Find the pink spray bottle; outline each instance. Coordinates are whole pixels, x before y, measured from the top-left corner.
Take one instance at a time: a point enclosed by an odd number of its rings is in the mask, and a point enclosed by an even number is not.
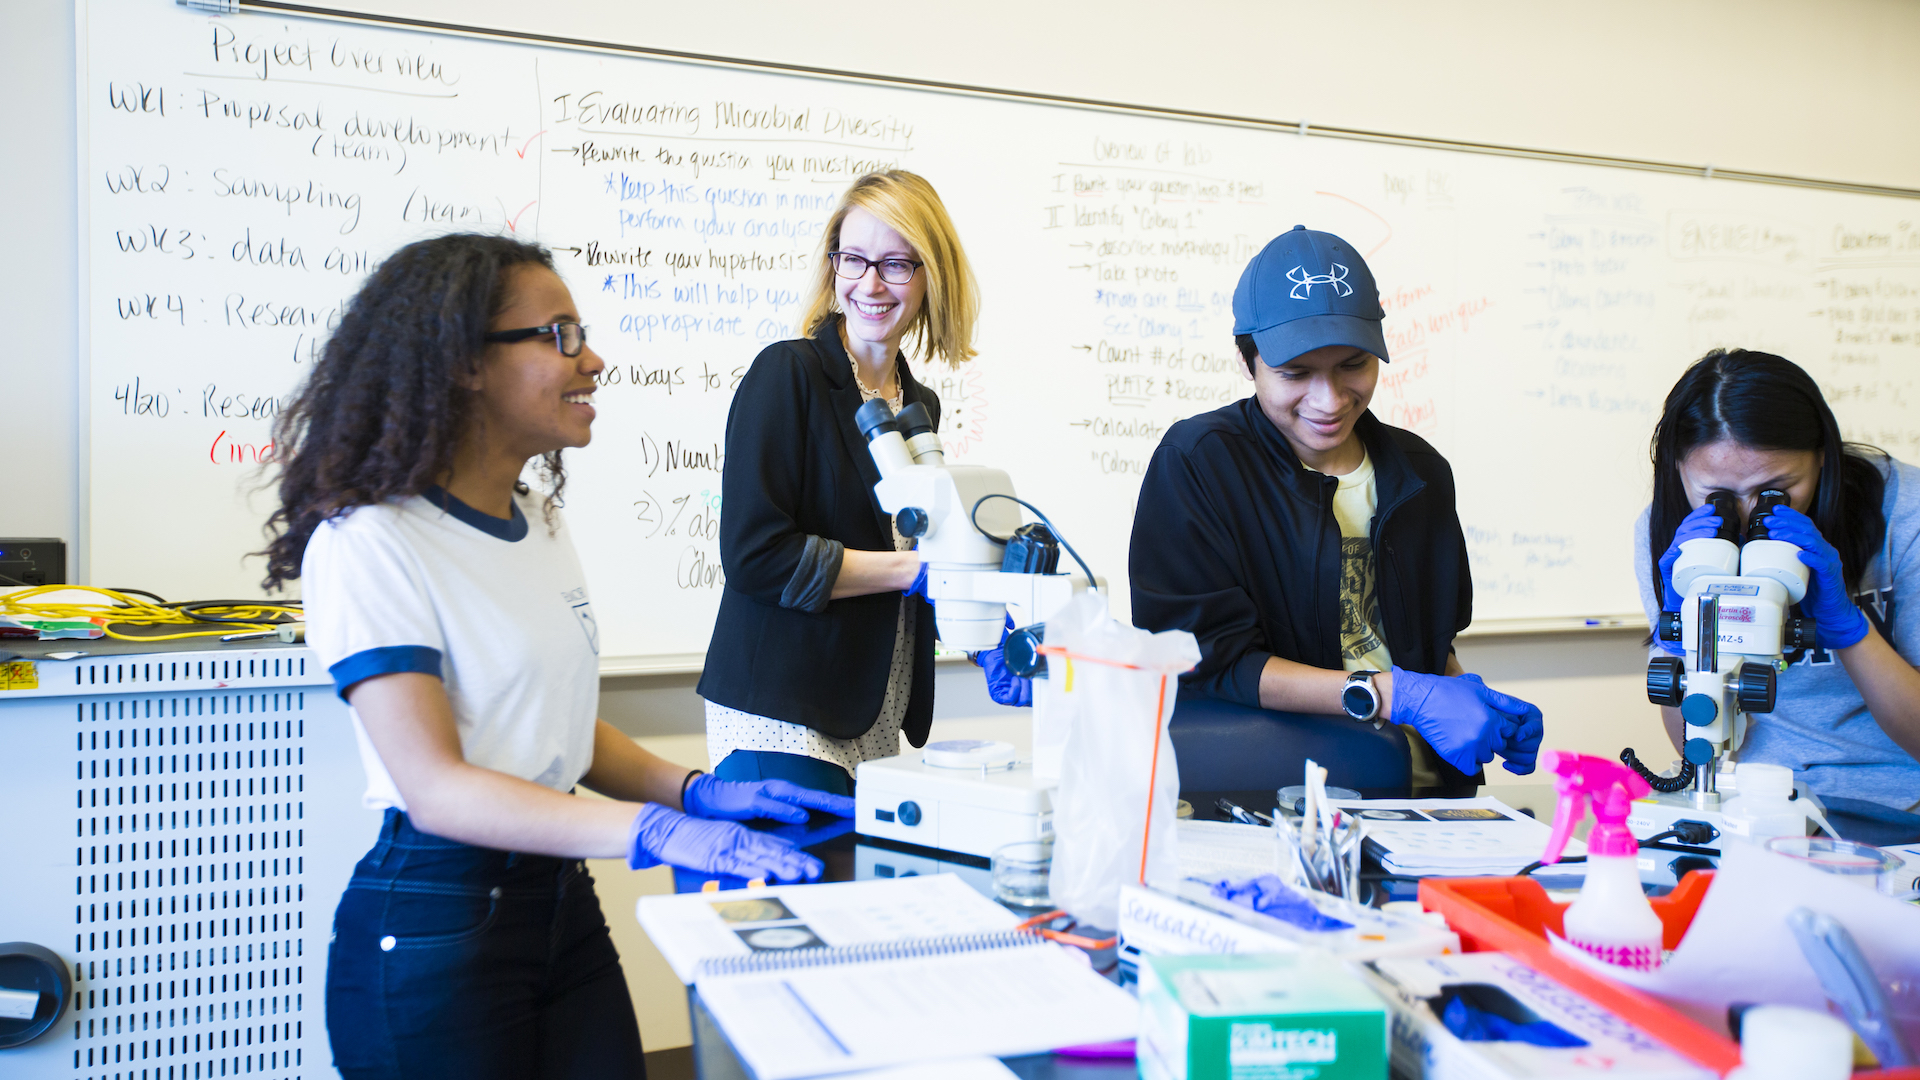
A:
[[[1637,869],[1638,844],[1625,824],[1633,801],[1650,793],[1649,785],[1623,764],[1594,756],[1550,750],[1541,756],[1546,768],[1554,774],[1559,800],[1551,837],[1541,862],[1551,864],[1558,860],[1576,825],[1584,818],[1590,805],[1596,823],[1589,834],[1585,881],[1579,896],[1563,916],[1567,942],[1611,965],[1649,971],[1660,966],[1663,955],[1663,925],[1642,891]]]

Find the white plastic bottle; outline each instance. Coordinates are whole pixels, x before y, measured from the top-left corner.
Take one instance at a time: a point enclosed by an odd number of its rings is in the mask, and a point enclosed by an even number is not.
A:
[[[1793,772],[1788,767],[1743,761],[1735,769],[1737,795],[1722,806],[1725,833],[1757,845],[1764,845],[1768,839],[1778,836],[1806,836],[1806,816],[1803,809],[1793,799]]]
[[[1844,1023],[1826,1014],[1789,1006],[1764,1005],[1747,1010],[1741,1024],[1742,1064],[1729,1074],[1727,1080],[1845,1080],[1852,1075],[1853,1033]]]
[[[1663,925],[1646,898],[1637,869],[1637,846],[1623,824],[1615,831],[1597,826],[1590,835],[1585,880],[1579,895],[1563,916],[1566,941],[1612,965],[1648,972],[1660,966],[1663,958]]]

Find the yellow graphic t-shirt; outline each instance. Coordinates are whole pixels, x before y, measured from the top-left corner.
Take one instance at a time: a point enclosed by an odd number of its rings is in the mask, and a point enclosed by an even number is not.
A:
[[[1370,526],[1378,504],[1374,469],[1369,455],[1349,474],[1337,477],[1338,485],[1332,508],[1342,534],[1341,603],[1341,652],[1345,670],[1390,670],[1393,661],[1385,642],[1376,589],[1376,562],[1370,539]]]

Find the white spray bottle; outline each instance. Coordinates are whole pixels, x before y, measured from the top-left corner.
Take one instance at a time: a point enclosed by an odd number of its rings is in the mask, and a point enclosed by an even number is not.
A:
[[[1639,970],[1653,970],[1662,962],[1664,928],[1641,888],[1637,867],[1638,844],[1625,824],[1633,800],[1651,793],[1649,785],[1623,764],[1594,756],[1551,750],[1542,755],[1542,762],[1554,776],[1559,798],[1552,834],[1541,862],[1549,864],[1557,862],[1576,825],[1585,817],[1590,804],[1596,822],[1586,841],[1588,849],[1585,882],[1578,897],[1564,915],[1565,940],[1608,964]]]

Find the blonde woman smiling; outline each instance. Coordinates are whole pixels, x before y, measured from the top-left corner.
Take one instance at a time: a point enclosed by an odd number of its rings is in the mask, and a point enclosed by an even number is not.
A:
[[[933,708],[934,612],[924,598],[922,563],[872,494],[879,477],[854,414],[868,400],[926,407],[937,428],[941,402],[910,373],[904,346],[912,346],[923,363],[958,365],[971,359],[977,288],[954,226],[933,186],[913,173],[890,171],[863,176],[846,192],[825,230],[799,338],[773,344],[759,354],[740,385],[728,420],[720,540],[726,583],[699,691],[707,700],[708,750],[717,776],[733,780],[785,780],[818,790],[850,795],[854,769],[861,760],[897,755],[902,730],[916,747],[926,742]]]

